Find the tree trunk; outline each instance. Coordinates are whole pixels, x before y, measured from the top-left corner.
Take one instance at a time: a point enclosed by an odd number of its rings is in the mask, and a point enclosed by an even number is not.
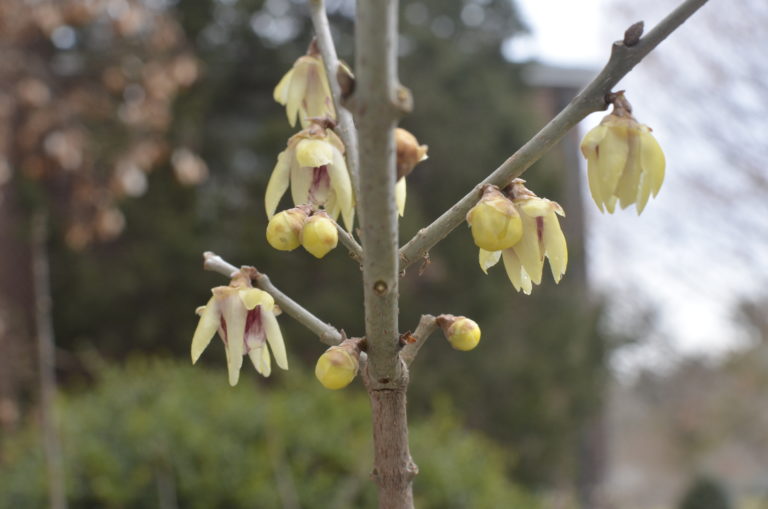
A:
[[[52,321],[49,264],[47,245],[48,235],[47,218],[44,212],[39,212],[34,215],[30,238],[31,244],[34,283],[35,317],[37,340],[40,393],[41,421],[48,476],[49,501],[51,509],[66,509],[67,505],[63,464],[55,408],[56,388],[55,365],[55,341]]]

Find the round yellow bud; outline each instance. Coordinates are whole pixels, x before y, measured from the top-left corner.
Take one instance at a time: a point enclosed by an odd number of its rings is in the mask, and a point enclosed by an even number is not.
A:
[[[326,215],[322,213],[316,214],[309,218],[304,225],[300,237],[301,243],[305,249],[317,258],[322,258],[329,252],[337,246],[338,240],[338,235],[337,228],[333,221]]]
[[[299,236],[307,216],[305,212],[297,208],[293,208],[275,214],[269,222],[267,227],[266,234],[267,241],[273,248],[283,251],[290,251],[296,248],[301,244]]]
[[[446,337],[455,350],[468,351],[474,349],[480,341],[481,335],[481,330],[476,322],[466,317],[458,317],[447,329],[445,332]]]
[[[494,189],[489,189],[482,198],[469,212],[466,219],[470,226],[474,242],[479,247],[487,251],[498,251],[512,247],[522,238],[523,232],[522,221],[518,212],[513,203],[500,192]]]
[[[341,389],[349,385],[356,375],[358,370],[359,364],[356,358],[344,349],[338,346],[334,346],[325,351],[319,358],[316,365],[315,372],[316,377],[325,388],[333,390]]]

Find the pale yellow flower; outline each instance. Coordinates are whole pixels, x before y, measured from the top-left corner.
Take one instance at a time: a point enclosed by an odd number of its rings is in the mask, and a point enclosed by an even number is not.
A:
[[[502,258],[507,275],[515,288],[527,294],[531,293],[533,284],[539,285],[542,278],[544,259],[548,259],[553,278],[557,284],[566,270],[568,258],[566,240],[556,215],[564,216],[563,209],[555,202],[537,196],[524,187],[522,179],[517,179],[513,182],[511,192],[514,197],[513,202],[520,215],[523,233],[521,239],[510,248],[494,251],[480,249],[479,263],[484,273]]]
[[[288,369],[287,357],[283,338],[275,314],[276,307],[273,299],[268,293],[250,286],[250,278],[241,273],[233,279],[229,286],[220,286],[212,289],[213,295],[205,306],[198,308],[200,319],[192,340],[191,351],[192,362],[195,364],[217,331],[224,344],[227,359],[229,382],[232,386],[237,384],[244,355],[248,355],[257,371],[267,378],[271,372],[270,348],[278,366],[283,369]]]
[[[614,112],[604,118],[599,125],[586,134],[581,144],[581,150],[588,163],[588,180],[591,194],[599,209],[613,214],[617,201],[623,209],[634,203],[639,214],[643,211],[651,195],[657,196],[664,179],[665,167],[665,159],[662,149],[651,133],[650,128],[637,122],[628,110],[620,105],[629,103],[621,102],[614,108]]]
[[[343,143],[333,131],[313,122],[308,128],[298,133],[289,139],[286,150],[280,153],[266,189],[265,198],[265,207],[269,220],[273,217],[281,198],[290,185],[294,205],[298,206],[306,204],[313,208],[323,207],[334,221],[341,213],[347,230],[351,231],[354,221],[354,198],[350,179],[345,160]]]
[[[295,126],[297,116],[303,129],[308,127],[311,118],[327,117],[335,120],[335,111],[332,97],[321,55],[313,53],[300,57],[283,77],[274,90],[274,100],[285,106],[288,119],[291,126]]]

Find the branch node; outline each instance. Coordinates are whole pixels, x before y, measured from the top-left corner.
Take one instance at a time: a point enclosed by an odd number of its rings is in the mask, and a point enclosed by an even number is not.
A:
[[[402,85],[398,85],[395,94],[396,94],[394,102],[395,109],[402,114],[407,114],[412,112],[414,104],[413,97],[411,91],[406,87]]]

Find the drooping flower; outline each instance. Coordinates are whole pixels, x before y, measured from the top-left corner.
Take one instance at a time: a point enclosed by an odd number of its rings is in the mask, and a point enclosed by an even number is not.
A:
[[[270,349],[278,366],[282,369],[288,369],[287,357],[283,338],[275,314],[276,307],[273,298],[267,293],[251,286],[250,275],[245,269],[232,278],[230,285],[212,288],[213,295],[206,305],[197,309],[200,319],[194,334],[191,347],[192,362],[196,363],[200,356],[217,332],[224,343],[228,367],[229,383],[233,386],[237,384],[244,355],[248,355],[257,371],[267,378],[271,372]]]
[[[347,229],[351,231],[354,221],[354,200],[351,183],[344,157],[344,147],[337,135],[320,121],[313,121],[310,126],[289,139],[286,150],[280,153],[266,189],[265,198],[265,207],[269,220],[273,217],[281,198],[290,185],[292,198],[295,206],[308,205],[314,208],[323,207],[334,220],[341,214]]]
[[[657,196],[664,179],[665,167],[665,158],[661,148],[653,136],[649,127],[638,123],[631,113],[631,107],[622,94],[616,94],[614,100],[614,110],[602,120],[600,124],[586,134],[581,144],[581,150],[588,163],[588,181],[592,197],[599,209],[613,214],[617,201],[623,209],[634,203],[639,214],[643,211],[651,195]]]
[[[413,134],[406,130],[398,127],[395,131],[396,157],[396,178],[395,197],[399,215],[403,217],[406,199],[406,184],[405,179],[411,172],[418,163],[427,159],[428,145],[420,145]]]
[[[304,224],[300,234],[301,245],[310,253],[317,258],[322,258],[338,245],[338,233],[336,224],[322,211],[311,216]]]
[[[480,249],[479,263],[484,273],[502,258],[507,275],[515,288],[527,294],[531,293],[533,284],[540,284],[543,270],[544,258],[548,259],[553,278],[557,284],[566,270],[568,258],[566,240],[556,215],[564,216],[563,208],[557,203],[537,196],[525,187],[523,179],[515,179],[509,187],[512,200],[520,215],[523,233],[519,241],[510,248],[494,251]]]
[[[512,247],[522,238],[523,228],[521,217],[514,204],[495,186],[489,186],[484,189],[482,199],[467,213],[466,220],[470,227],[475,244],[482,249],[489,251],[496,251]]]
[[[437,324],[441,327],[446,338],[455,350],[469,351],[475,348],[478,344],[481,338],[481,331],[479,326],[475,321],[463,316],[442,315],[437,318]]]
[[[315,370],[316,377],[325,388],[333,390],[341,389],[350,384],[357,374],[359,367],[359,353],[343,344],[331,347],[324,352],[318,359]]]
[[[291,126],[295,126],[297,117],[299,118],[300,124],[303,128],[308,127],[311,118],[327,117],[335,120],[335,111],[332,97],[322,59],[317,50],[316,46],[312,44],[309,49],[307,55],[300,57],[283,77],[274,90],[274,100],[285,106],[288,119]]]

